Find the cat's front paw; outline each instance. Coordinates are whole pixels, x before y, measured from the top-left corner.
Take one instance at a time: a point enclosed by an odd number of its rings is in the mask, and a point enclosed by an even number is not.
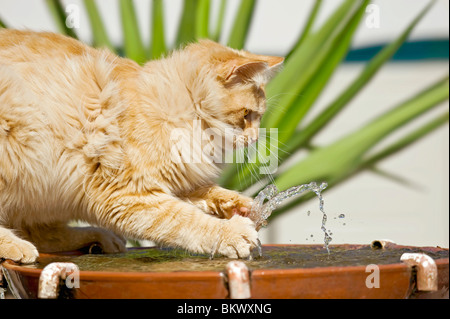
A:
[[[236,215],[239,215],[244,217],[248,217],[252,208],[253,200],[252,198],[236,193],[232,193],[232,194],[221,199],[220,203],[220,207],[225,216],[225,218],[229,219]]]
[[[34,245],[22,239],[14,238],[0,237],[0,259],[9,259],[19,263],[29,264],[30,263],[34,263],[39,255],[38,251]]]
[[[255,228],[255,224],[248,218],[236,215],[229,220],[225,221],[222,230],[221,240],[217,252],[229,258],[246,258],[250,256],[252,249],[256,247],[258,242],[258,234]]]

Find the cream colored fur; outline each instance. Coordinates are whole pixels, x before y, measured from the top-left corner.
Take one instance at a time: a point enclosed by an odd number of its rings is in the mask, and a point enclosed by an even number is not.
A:
[[[8,30],[0,30],[0,257],[27,263],[35,261],[39,251],[56,251],[77,249],[94,242],[100,243],[107,254],[125,250],[123,237],[152,240],[164,245],[181,247],[193,252],[208,253],[216,246],[218,253],[233,258],[248,256],[257,242],[257,233],[251,220],[245,217],[252,199],[214,185],[214,179],[220,174],[220,165],[216,163],[174,163],[170,155],[171,147],[170,134],[173,129],[182,128],[192,132],[193,120],[201,120],[204,125],[222,132],[228,128],[241,128],[243,141],[255,140],[255,131],[265,110],[264,85],[283,59],[255,55],[242,51],[235,51],[209,41],[193,44],[160,61],[154,61],[142,66],[104,51],[91,48],[75,40],[55,34]],[[81,220],[102,228],[71,228],[66,225],[70,220]]]

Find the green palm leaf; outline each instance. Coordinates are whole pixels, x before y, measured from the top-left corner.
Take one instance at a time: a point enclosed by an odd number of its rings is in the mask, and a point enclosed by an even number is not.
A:
[[[416,142],[425,136],[433,132],[445,124],[449,122],[449,113],[445,111],[445,113],[432,120],[404,137],[392,143],[363,161],[359,166],[362,170],[367,167],[371,167],[375,165],[381,161],[395,154]]]
[[[109,49],[113,52],[115,52],[115,49],[112,44],[109,38],[101,17],[96,4],[94,0],[84,0],[84,4],[87,12],[93,36],[93,45],[97,47],[105,47]]]
[[[0,19],[0,28],[7,28],[6,24],[3,22],[1,18]]]
[[[246,39],[248,35],[256,4],[256,0],[241,0],[241,3],[237,13],[227,46],[237,49],[243,49]]]
[[[164,5],[162,0],[153,0],[152,5],[153,3],[152,10],[152,34],[151,57],[153,59],[158,59],[166,53],[167,49],[165,39],[164,16]]]
[[[132,0],[120,0],[120,10],[124,40],[124,47],[125,55],[131,59],[141,64],[145,63],[147,59],[147,54],[142,41],[133,2]]]
[[[210,7],[210,0],[198,0],[197,14],[196,25],[196,38],[199,39],[209,38],[209,29]]]
[[[198,6],[199,0],[185,0],[182,14],[179,26],[177,38],[176,43],[177,48],[182,46],[187,43],[195,41],[197,33],[196,32],[196,25],[197,27],[196,19],[198,11]]]
[[[303,43],[307,37],[311,34],[311,30],[313,27],[321,6],[323,2],[323,0],[315,0],[315,2],[305,26],[298,40],[297,40],[295,45],[291,50],[285,59],[289,59],[293,53],[299,49],[303,44]]]

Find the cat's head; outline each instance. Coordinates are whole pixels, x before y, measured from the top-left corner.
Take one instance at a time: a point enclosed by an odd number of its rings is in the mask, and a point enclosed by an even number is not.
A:
[[[203,40],[198,43],[190,45],[186,49],[196,60],[201,67],[198,76],[197,86],[204,87],[208,91],[195,95],[194,99],[200,95],[206,98],[196,101],[198,114],[213,127],[223,123],[232,128],[237,132],[233,142],[233,146],[247,146],[258,140],[261,119],[266,110],[266,97],[265,88],[267,84],[281,69],[284,58],[270,56],[258,55],[243,51],[234,50],[208,40]]]

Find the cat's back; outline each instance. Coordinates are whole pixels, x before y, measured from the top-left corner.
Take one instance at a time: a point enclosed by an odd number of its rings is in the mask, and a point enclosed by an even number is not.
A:
[[[6,202],[5,196],[14,199],[20,198],[24,207],[55,205],[50,203],[59,196],[67,198],[79,195],[79,186],[86,174],[85,157],[85,149],[98,157],[98,144],[101,149],[109,140],[117,141],[119,137],[111,138],[106,132],[115,129],[112,117],[120,112],[110,111],[115,105],[108,109],[103,102],[109,98],[108,92],[116,92],[109,88],[115,83],[110,84],[110,74],[114,66],[115,57],[112,53],[92,48],[76,40],[58,34],[11,30],[0,30],[0,204]],[[5,185],[13,185],[7,191],[2,190],[2,179]],[[102,135],[107,142],[102,143],[95,136]],[[58,195],[48,198],[51,193]],[[19,194],[28,194],[26,198]],[[99,116],[101,121],[96,121]]]
[[[10,64],[16,62],[30,62],[56,59],[61,56],[75,56],[89,54],[93,53],[91,48],[76,40],[63,35],[47,32],[39,32],[27,31],[4,29],[0,29],[0,63]]]

